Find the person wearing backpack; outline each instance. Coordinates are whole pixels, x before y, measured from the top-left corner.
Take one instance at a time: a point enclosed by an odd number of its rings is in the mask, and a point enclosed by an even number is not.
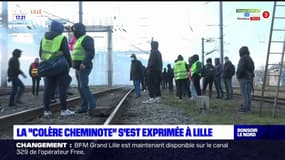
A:
[[[215,75],[215,68],[212,63],[212,59],[210,58],[209,57],[206,61],[207,64],[204,67],[204,78],[205,78],[203,82],[203,95],[205,95],[206,91],[206,89],[209,83],[209,96],[211,99],[212,95],[212,86],[214,81]]]
[[[38,96],[39,89],[39,85],[41,78],[38,73],[39,59],[40,58],[35,58],[34,62],[31,64],[29,70],[29,74],[32,79],[32,95],[34,96]]]
[[[235,73],[235,68],[234,66],[227,56],[224,58],[225,60],[223,74],[224,82],[226,90],[226,95],[225,100],[227,100],[232,99],[233,95],[232,80],[232,78]]]

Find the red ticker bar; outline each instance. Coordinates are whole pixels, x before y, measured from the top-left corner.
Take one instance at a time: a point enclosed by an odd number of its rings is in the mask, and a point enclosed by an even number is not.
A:
[[[250,17],[250,20],[253,21],[260,21],[260,17]]]

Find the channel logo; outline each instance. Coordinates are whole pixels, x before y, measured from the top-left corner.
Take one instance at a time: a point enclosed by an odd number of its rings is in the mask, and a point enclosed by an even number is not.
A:
[[[266,19],[270,17],[270,12],[268,11],[263,11],[262,13],[260,9],[236,9],[236,13],[238,14],[237,20],[241,20],[256,21],[260,21],[262,16],[265,20]]]

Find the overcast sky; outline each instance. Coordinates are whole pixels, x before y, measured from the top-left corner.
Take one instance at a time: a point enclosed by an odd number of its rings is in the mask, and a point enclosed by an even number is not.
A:
[[[185,59],[194,54],[201,54],[201,37],[212,38],[216,41],[204,44],[206,53],[216,48],[218,50],[205,58],[211,57],[214,58],[220,56],[219,36],[219,2],[214,2],[83,2],[83,20],[84,24],[103,25],[113,25],[117,30],[113,35],[113,44],[114,50],[134,50],[134,46],[146,51],[150,50],[150,41],[152,37],[160,43],[159,48],[163,56],[163,59],[171,62],[175,60],[178,54],[182,54]],[[264,65],[267,52],[268,42],[271,20],[271,16],[268,18],[262,18],[262,12],[265,11],[272,13],[273,2],[223,2],[224,40],[224,55],[230,57],[233,63],[237,65],[239,58],[238,51],[241,46],[246,45],[249,47],[252,56],[257,66]],[[10,10],[15,4],[19,4],[22,10],[30,11],[32,9],[41,9],[52,13],[60,17],[69,19],[74,22],[78,22],[78,2],[9,2]],[[260,21],[237,20],[237,17],[243,17],[244,15],[236,12],[236,9],[260,9],[261,13],[256,13],[255,16],[261,16]],[[95,44],[98,49],[106,49],[106,40],[101,38],[97,38]],[[275,46],[274,48],[281,53],[282,47]],[[278,35],[277,38],[282,39],[282,35]],[[122,32],[123,28],[128,32]],[[285,26],[279,25],[281,28]],[[276,57],[275,61],[279,60]]]

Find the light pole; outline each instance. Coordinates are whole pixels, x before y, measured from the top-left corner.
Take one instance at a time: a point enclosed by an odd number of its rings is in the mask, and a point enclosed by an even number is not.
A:
[[[222,1],[219,1],[219,18],[220,24],[218,25],[206,25],[209,26],[219,26],[220,34],[220,54],[221,64],[223,64],[224,51],[223,38],[224,34],[223,33],[223,26],[224,28],[223,21],[223,5]]]
[[[204,64],[205,59],[204,61],[205,57],[205,42],[212,42],[215,40],[213,38],[209,38],[205,39],[204,37],[201,38],[202,42],[202,62],[203,66]],[[207,54],[206,55],[207,55],[211,53],[213,52],[211,51],[206,53],[209,53]]]
[[[83,23],[83,18],[82,13],[83,15],[82,8],[82,1],[79,1],[79,22],[82,23]]]
[[[202,64],[204,67],[204,40],[205,40],[203,36],[202,38]]]
[[[220,14],[220,50],[221,64],[223,64],[224,51],[223,44],[223,6],[222,1],[219,2]]]
[[[2,49],[1,48],[2,53],[0,54],[1,56],[1,63],[2,61],[1,68],[1,86],[3,87],[7,87],[7,64],[8,58],[6,53],[8,52],[8,44],[6,39],[4,38],[8,37],[8,3],[7,1],[3,1],[2,4],[2,17],[1,24],[4,30],[1,34],[2,38],[1,37]]]

